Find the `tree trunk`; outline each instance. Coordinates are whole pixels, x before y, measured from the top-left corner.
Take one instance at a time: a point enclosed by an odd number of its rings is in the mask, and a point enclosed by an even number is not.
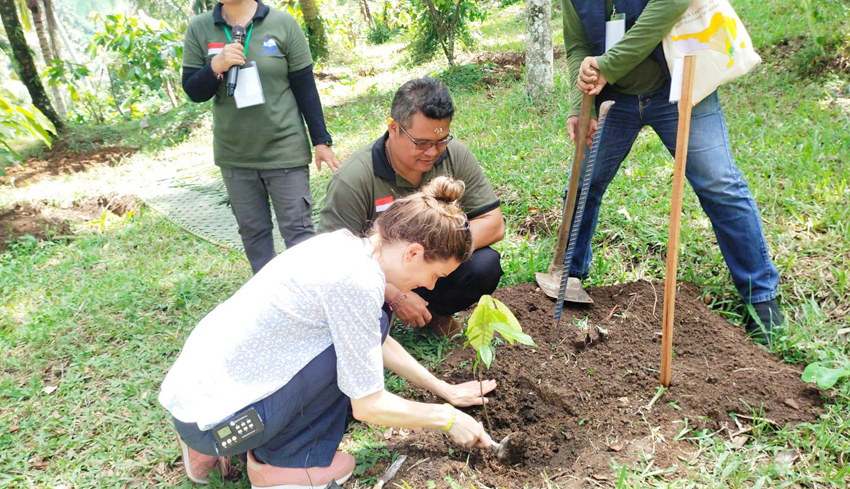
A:
[[[172,87],[172,81],[166,78],[164,81],[164,86],[172,108],[178,108],[179,102],[174,93],[174,89]]]
[[[42,14],[42,10],[38,0],[26,0],[26,4],[30,11],[38,38],[44,62],[46,67],[50,65],[52,60],[57,58],[51,46],[48,41],[47,31]],[[58,87],[51,87],[53,98],[58,113],[62,118],[68,114],[63,100],[59,91]]]
[[[58,31],[61,38],[66,49],[69,54],[72,61],[77,64],[80,64],[80,60],[76,52],[75,47],[72,43],[67,33],[64,28],[62,22],[57,23]]]
[[[42,15],[42,10],[38,0],[26,0],[27,8],[30,10],[36,32],[43,57],[46,65],[48,64],[53,57],[51,49],[49,45]]]
[[[526,22],[527,26],[526,45],[526,84],[529,95],[535,100],[539,99],[549,93],[553,86],[553,52],[551,18],[551,0],[526,0],[527,17]]]
[[[487,404],[484,401],[483,385],[483,381],[482,374],[480,366],[479,365],[478,372],[478,378],[482,401],[482,405],[484,410],[485,418],[487,422],[488,429],[488,433],[493,433],[491,424],[487,408]]]
[[[107,72],[108,78],[110,84],[110,88],[113,100],[113,105],[122,118],[126,120],[130,120],[132,115],[132,108],[130,111],[130,115],[126,115],[121,108],[121,103],[118,98],[118,93],[115,86],[114,81],[114,77],[112,76],[111,69],[107,68]]]
[[[373,20],[371,14],[368,4],[368,0],[360,0],[361,13],[370,25],[373,24]]]
[[[312,55],[315,59],[324,58],[327,54],[327,37],[324,26],[324,21],[320,18],[318,9],[315,0],[299,0],[302,12],[308,32],[308,39]]]
[[[43,0],[45,17],[47,22],[48,31],[51,47],[51,51],[54,59],[62,59],[61,50],[61,46],[58,40],[57,28],[57,22],[52,3],[53,0]]]
[[[18,18],[14,0],[0,0],[0,19],[4,25],[13,54],[13,59],[21,76],[22,81],[27,88],[34,106],[40,110],[54,125],[57,130],[64,128],[64,124],[53,108],[41,82],[31,51],[26,42],[21,25]]]

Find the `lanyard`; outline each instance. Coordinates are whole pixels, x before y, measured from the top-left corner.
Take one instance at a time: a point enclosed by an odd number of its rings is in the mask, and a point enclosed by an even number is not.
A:
[[[244,55],[247,56],[248,44],[249,44],[253,28],[253,21],[248,30],[244,47]],[[225,24],[224,28],[228,41],[232,43],[232,37],[229,28]]]

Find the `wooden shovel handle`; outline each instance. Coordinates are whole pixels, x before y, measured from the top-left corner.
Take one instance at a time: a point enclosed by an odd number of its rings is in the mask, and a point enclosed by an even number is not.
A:
[[[585,153],[586,142],[589,127],[591,107],[594,102],[594,95],[583,94],[575,143],[575,147],[566,201],[564,206],[555,249],[549,269],[549,273],[561,269],[567,244],[567,236],[573,217],[581,175],[581,169]]]

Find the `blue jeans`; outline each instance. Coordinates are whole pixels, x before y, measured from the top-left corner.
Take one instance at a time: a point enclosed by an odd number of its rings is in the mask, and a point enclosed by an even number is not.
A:
[[[284,386],[274,393],[248,406],[255,409],[265,425],[261,434],[247,440],[243,445],[228,451],[218,451],[212,430],[201,431],[196,423],[185,423],[173,417],[174,425],[180,437],[189,447],[203,454],[227,456],[240,454],[250,450],[259,462],[278,467],[296,468],[325,467],[329,466],[342,439],[351,416],[350,399],[340,391],[337,382],[337,366],[335,348],[331,345],[310,362]],[[382,340],[386,340],[389,330],[389,315],[385,308],[381,320]]]
[[[736,287],[746,302],[761,302],[776,298],[779,277],[777,270],[770,259],[759,212],[751,193],[732,157],[727,126],[716,91],[693,108],[686,169],[686,176],[711,222],[717,240]],[[607,115],[592,176],[583,217],[569,275],[583,277],[587,275],[592,260],[591,239],[597,225],[601,201],[608,186],[626,157],[643,126],[648,125],[656,132],[671,154],[675,154],[678,120],[678,104],[669,104],[669,87],[644,95],[628,95],[609,92],[597,97],[597,108],[604,100],[614,100],[615,104]]]

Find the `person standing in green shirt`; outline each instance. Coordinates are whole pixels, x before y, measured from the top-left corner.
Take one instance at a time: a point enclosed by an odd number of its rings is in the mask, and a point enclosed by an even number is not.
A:
[[[197,16],[189,23],[184,42],[183,71],[183,88],[192,101],[201,102],[213,99],[214,161],[220,168],[247,257],[255,274],[276,255],[273,242],[270,198],[286,246],[291,247],[314,235],[311,214],[312,199],[309,184],[310,145],[304,125],[306,121],[315,151],[316,166],[320,170],[323,162],[334,171],[340,166],[333,152],[312,70],[313,64],[306,37],[295,19],[288,13],[269,8],[258,0],[221,0],[212,11]],[[232,67],[242,68],[235,96],[228,94],[224,78]],[[243,26],[247,33],[245,46],[232,41],[232,33],[235,25]],[[258,74],[259,86],[249,84],[253,71]],[[245,93],[254,98],[246,103]]]
[[[596,227],[602,198],[608,185],[625,159],[642,128],[647,125],[656,132],[671,154],[675,154],[678,120],[678,105],[669,103],[670,76],[660,43],[690,4],[688,0],[563,0],[564,22],[564,39],[570,75],[571,101],[567,125],[570,138],[575,142],[582,93],[596,96],[588,140],[580,143],[590,144],[597,129],[595,111],[606,100],[616,101],[607,116],[601,137],[573,259],[569,272],[571,276],[586,278],[592,261],[591,239]],[[770,257],[758,209],[751,193],[732,157],[730,138],[716,91],[693,108],[686,175],[712,225],[719,245],[736,287],[744,300],[752,305],[756,314],[747,319],[745,326],[755,341],[768,342],[779,332],[784,321],[776,300],[779,275]],[[606,32],[623,15],[626,33],[606,49]]]
[[[460,201],[471,231],[474,251],[471,258],[449,275],[440,278],[432,289],[421,287],[408,292],[388,283],[385,296],[386,307],[404,323],[416,327],[428,326],[437,334],[452,335],[459,332],[462,326],[452,315],[470,306],[483,295],[494,292],[503,273],[500,264],[500,254],[489,246],[503,239],[505,227],[499,200],[472,152],[465,144],[453,138],[450,127],[454,114],[454,106],[447,87],[437,78],[425,77],[408,81],[398,89],[393,99],[387,131],[384,135],[351,155],[329,182],[325,203],[320,216],[319,230],[324,233],[346,228],[357,235],[367,235],[378,218],[398,199],[415,192],[437,177],[444,175],[463,181],[466,189]]]

